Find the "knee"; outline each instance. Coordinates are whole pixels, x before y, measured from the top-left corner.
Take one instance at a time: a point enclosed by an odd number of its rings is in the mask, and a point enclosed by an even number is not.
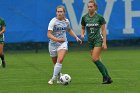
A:
[[[60,58],[56,61],[62,63],[63,62],[63,58]]]
[[[98,61],[100,59],[97,57],[93,57],[92,60],[94,62]]]

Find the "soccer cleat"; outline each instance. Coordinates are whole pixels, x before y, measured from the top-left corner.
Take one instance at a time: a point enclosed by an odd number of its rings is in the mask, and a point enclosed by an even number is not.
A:
[[[48,84],[52,85],[54,82],[51,78],[48,82]]]
[[[6,66],[6,62],[4,61],[2,61],[2,67],[5,68]]]
[[[101,84],[111,84],[113,82],[110,77],[103,77],[103,83]]]

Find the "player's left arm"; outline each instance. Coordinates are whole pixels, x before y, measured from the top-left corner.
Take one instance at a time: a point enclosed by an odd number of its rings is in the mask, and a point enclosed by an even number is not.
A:
[[[6,28],[5,27],[3,24],[2,29],[0,32],[0,35],[4,33]]]
[[[107,49],[106,38],[106,28],[104,23],[101,27],[101,29],[103,37],[103,41],[102,48],[106,50]]]
[[[73,30],[69,28],[68,31],[68,32],[71,36],[75,37],[77,42],[81,42],[79,43],[82,44],[81,38],[80,40],[77,35],[72,31]]]

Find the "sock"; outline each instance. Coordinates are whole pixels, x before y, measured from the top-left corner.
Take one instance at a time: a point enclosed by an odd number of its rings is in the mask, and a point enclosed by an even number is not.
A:
[[[3,54],[0,56],[2,61],[4,61],[4,54]]]
[[[101,73],[103,77],[107,77],[108,75],[106,74],[108,74],[107,70],[103,64],[98,60],[99,61],[94,62]]]
[[[107,69],[104,64],[100,61],[105,70],[107,76],[110,77],[108,73]]]
[[[58,76],[58,80],[60,80],[60,75],[61,75],[59,71]]]
[[[58,63],[56,63],[54,67],[54,70],[52,80],[56,80],[56,78],[60,72],[62,67],[62,64]]]
[[[110,77],[106,68],[102,63],[103,67],[104,66],[107,77]]]

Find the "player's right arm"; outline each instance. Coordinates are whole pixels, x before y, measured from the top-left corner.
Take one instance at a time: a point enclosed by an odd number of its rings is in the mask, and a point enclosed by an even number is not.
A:
[[[48,30],[47,37],[48,35],[48,38],[56,42],[65,42],[65,39],[63,38],[58,38],[54,37],[52,33],[53,31],[52,30]]]
[[[84,17],[82,17],[81,24],[82,28],[81,26],[81,39],[84,40],[85,28],[85,22]]]
[[[5,26],[2,26],[2,30],[0,31],[0,35],[4,33],[5,31]]]
[[[83,40],[84,39],[85,27],[86,26],[82,26],[81,29],[81,39]]]

